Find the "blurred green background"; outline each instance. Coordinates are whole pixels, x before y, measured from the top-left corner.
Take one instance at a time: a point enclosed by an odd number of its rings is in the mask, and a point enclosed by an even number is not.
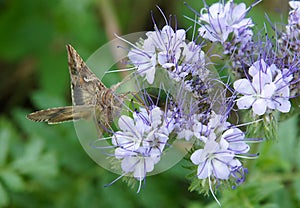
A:
[[[114,37],[112,33],[125,34],[152,29],[151,10],[158,25],[162,26],[164,21],[156,6],[157,4],[167,15],[172,14],[176,15],[179,28],[187,28],[193,24],[182,16],[194,17],[193,13],[181,1],[153,0],[51,0],[0,0],[0,104],[0,207],[174,207],[186,207],[190,208],[207,207],[218,207],[212,197],[188,192],[189,182],[184,178],[188,172],[179,164],[162,174],[149,177],[142,191],[137,194],[135,189],[131,189],[120,180],[110,187],[103,188],[118,176],[105,170],[94,163],[83,150],[78,140],[72,123],[53,125],[32,122],[26,119],[25,115],[35,110],[71,104],[70,91],[70,81],[67,66],[66,44],[72,44],[85,60],[97,49]],[[267,141],[257,148],[261,155],[258,160],[246,162],[250,172],[246,183],[234,190],[226,190],[217,195],[224,207],[300,207],[300,150],[298,126],[298,120],[296,116],[282,123],[278,141]],[[263,26],[265,11],[273,20],[286,22],[288,7],[287,1],[265,1],[253,9],[250,14],[259,27]],[[188,0],[187,3],[197,10],[203,5],[202,0]],[[249,6],[252,1],[244,1]]]

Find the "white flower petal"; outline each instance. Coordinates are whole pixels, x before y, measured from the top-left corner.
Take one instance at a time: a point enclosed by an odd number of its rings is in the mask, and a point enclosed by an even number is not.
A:
[[[275,92],[276,88],[276,86],[273,82],[269,84],[266,84],[263,88],[261,96],[264,98],[271,98]]]
[[[155,69],[156,71],[155,67],[151,67],[151,68],[147,70],[146,76],[146,80],[147,80],[149,84],[153,84],[155,75]]]
[[[276,96],[277,96],[288,99],[290,96],[290,91],[289,86],[281,87],[280,85],[279,88],[280,86],[279,90],[276,91]]]
[[[231,170],[235,170],[241,167],[242,165],[242,163],[237,159],[233,159],[231,162],[230,160],[229,167],[231,167]]]
[[[118,159],[129,157],[136,155],[136,153],[134,152],[129,151],[122,148],[116,148],[115,151],[115,157]]]
[[[222,139],[226,140],[229,144],[227,148],[229,150],[239,153],[244,153],[248,152],[250,148],[248,144],[247,144],[243,141],[245,136],[245,135],[240,129],[236,128],[231,128],[233,129],[229,129],[223,133],[222,138]]]
[[[272,81],[272,77],[266,74],[259,72],[253,77],[252,83],[252,87],[253,86],[256,92],[256,93],[261,94],[263,89],[265,85],[271,83]]]
[[[202,35],[202,37],[214,42],[215,41],[220,41],[220,37],[218,37],[218,36],[215,32],[213,28],[208,25],[204,26],[203,26],[198,29],[198,31],[200,35],[201,37]]]
[[[217,160],[213,160],[212,164],[213,166],[213,172],[216,178],[226,180],[228,179],[230,175],[230,171],[228,167],[228,165],[224,164],[224,163]]]
[[[184,42],[186,38],[186,31],[184,29],[180,29],[176,31],[176,38],[177,40],[175,41]]]
[[[276,99],[277,103],[276,104],[276,109],[280,111],[280,112],[287,113],[289,112],[291,108],[291,104],[289,100],[287,99]]]
[[[133,132],[135,128],[134,122],[133,119],[125,115],[122,115],[118,121],[119,128],[123,131],[128,132]]]
[[[241,140],[245,139],[244,138],[244,133],[238,128],[232,128],[227,130],[222,134],[222,138],[226,139],[227,138],[233,138],[234,136],[234,139]]]
[[[226,13],[224,11],[224,5],[220,3],[216,3],[212,4],[209,8],[209,15],[208,13],[209,17],[208,18],[216,19],[221,18],[223,18],[224,17]],[[209,19],[208,20],[209,22]]]
[[[194,132],[188,129],[184,129],[178,133],[178,139],[186,139],[184,140],[188,141],[194,136]]]
[[[199,165],[202,161],[203,163],[202,159],[203,149],[199,149],[197,150],[192,154],[190,158],[192,162],[196,165]]]
[[[289,1],[289,4],[292,9],[297,10],[295,9],[300,9],[300,2],[298,1]]]
[[[150,157],[155,165],[156,164],[160,161],[160,160],[162,153],[158,148],[152,148],[150,152]],[[148,170],[147,172],[149,172]]]
[[[129,143],[130,144],[132,140],[132,136],[133,136],[132,134],[128,132],[124,132],[118,131],[119,132],[115,132],[113,138],[112,137],[112,142],[115,146],[122,147],[127,147]]]
[[[263,72],[266,72],[267,66],[264,60],[262,59],[261,59],[257,61],[253,63],[253,64],[249,69],[249,73],[253,78],[259,71]]]
[[[250,146],[244,142],[240,141],[242,142],[236,142],[230,143],[229,147],[228,149],[235,152],[240,153],[246,153],[250,150]]]
[[[157,56],[157,60],[159,64],[163,66],[164,65],[167,63],[168,63],[167,56],[168,55],[164,52],[159,52]]]
[[[140,159],[136,166],[134,170],[134,174],[133,174],[135,178],[141,180],[145,178],[148,171],[149,172],[153,171],[154,167],[154,164],[152,159],[147,157],[145,158],[140,158]]]
[[[154,162],[152,157],[147,157],[146,156],[145,161],[146,172],[150,172],[154,170]]]
[[[210,176],[212,172],[211,162],[210,161],[206,161],[208,162],[203,163],[200,165],[199,166],[197,170],[197,175],[199,179],[204,179]]]
[[[221,138],[219,143],[220,143],[221,150],[222,149],[228,149],[229,145],[228,141],[223,138]]]
[[[246,14],[246,7],[245,3],[241,3],[237,5],[236,5],[233,10],[232,13],[232,19],[239,20],[243,18],[244,18],[244,17]]]
[[[256,100],[254,96],[244,96],[240,98],[237,101],[237,105],[239,109],[248,109],[252,106],[255,101]]]
[[[259,99],[255,101],[252,106],[253,112],[258,115],[262,115],[266,112],[267,106],[267,102],[263,99]]]
[[[247,79],[240,79],[236,81],[235,81],[233,85],[235,90],[240,93],[244,95],[251,95],[255,93],[253,89],[253,86],[252,86],[250,81]]]
[[[122,159],[121,167],[124,172],[133,172],[135,168],[139,161],[139,158],[137,157],[131,157],[127,156],[129,157],[124,157],[123,161]]]

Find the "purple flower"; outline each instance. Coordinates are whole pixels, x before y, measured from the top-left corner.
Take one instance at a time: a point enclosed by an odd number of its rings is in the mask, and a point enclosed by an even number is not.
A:
[[[287,34],[289,38],[294,39],[299,39],[300,35],[300,30],[299,32],[300,26],[300,2],[298,1],[290,1],[289,4],[292,9],[289,13],[288,21],[288,25],[286,27]]]
[[[221,3],[215,3],[211,5],[208,9],[203,9],[199,19],[203,24],[199,29],[200,35],[207,39],[211,41],[218,41],[224,43],[228,38],[231,33],[233,33],[238,36],[246,30],[255,25],[252,22],[251,18],[245,18],[248,10],[243,2],[239,4],[234,4],[234,0],[229,0],[225,5]]]
[[[227,116],[217,114],[213,111],[212,111],[209,116],[210,116],[208,123],[205,125],[199,121],[193,125],[193,128],[194,136],[199,139],[203,142],[206,143],[207,140],[214,140],[218,137],[216,136],[222,134],[224,130],[228,129],[230,125],[230,123],[226,121]]]
[[[163,68],[168,68],[175,67],[179,59],[181,54],[182,48],[185,44],[185,30],[181,29],[174,31],[169,25],[165,25],[160,31],[155,26],[155,31],[151,31],[146,33],[147,38],[140,44],[128,52],[128,57],[131,62],[137,69],[137,71],[140,75],[145,76],[148,83],[152,84],[154,81],[155,74],[158,66],[161,66]]]
[[[137,72],[142,76],[145,76],[148,83],[152,84],[154,81],[155,74],[157,62],[157,58],[153,51],[146,47],[142,48],[144,49],[133,49],[128,53],[128,57],[133,65],[137,68]]]
[[[213,113],[210,120],[206,126],[199,123],[194,126],[194,130],[198,133],[194,135],[204,144],[204,148],[196,150],[191,156],[191,159],[194,164],[198,166],[198,171],[197,175],[199,179],[204,179],[212,175],[218,179],[228,179],[230,175],[232,168],[231,163],[238,163],[231,160],[236,160],[235,158],[242,154],[246,154],[250,149],[249,145],[246,143],[245,134],[241,130],[236,127],[229,128],[230,123],[225,120],[226,117]]]
[[[122,115],[119,120],[118,124],[121,131],[115,132],[112,138],[112,144],[116,146],[115,153],[116,158],[122,160],[121,166],[122,170],[126,173],[132,173],[135,178],[139,180],[143,180],[146,176],[147,172],[151,172],[154,168],[154,165],[159,162],[160,158],[168,139],[169,132],[163,120],[163,112],[157,107],[152,106],[149,114],[145,109],[141,108],[139,112],[133,112],[133,119],[128,116]]]
[[[288,69],[283,69],[281,70],[276,67],[276,65],[272,64],[269,67],[262,58],[261,60],[255,62],[249,69],[249,74],[252,78],[252,80],[246,79],[240,79],[234,82],[234,89],[239,93],[244,95],[237,100],[237,105],[239,109],[248,109],[252,107],[253,112],[258,115],[262,115],[266,113],[268,109],[273,110],[277,110],[281,112],[286,113],[290,111],[291,105],[290,100],[289,102],[290,92],[289,85],[293,77],[288,73]]]
[[[245,134],[238,128],[226,121],[228,116],[226,111],[225,115],[220,115],[213,112],[209,121],[206,126],[200,123],[194,125],[195,136],[198,138],[194,146],[199,148],[192,153],[190,158],[193,164],[197,165],[197,177],[200,179],[209,179],[209,183],[210,189],[213,195],[213,189],[211,185],[211,179],[222,180],[229,180],[233,177],[238,185],[245,180],[245,170],[238,158],[254,158],[258,155],[249,155],[250,146],[245,142],[250,141],[260,141],[260,139],[255,139],[245,138]]]
[[[234,152],[236,154],[243,154],[247,153],[250,149],[249,145],[245,143],[245,134],[240,129],[236,128],[232,128],[227,130],[222,134],[222,138],[220,142],[223,147],[229,150]]]
[[[209,187],[212,194],[218,204],[220,204],[214,193],[212,185],[212,179],[229,181],[231,178],[234,179],[236,184],[239,185],[245,180],[245,173],[247,173],[247,169],[244,168],[238,157],[249,158],[254,158],[258,155],[246,155],[250,149],[249,145],[245,143],[248,139],[245,139],[245,134],[241,130],[236,127],[228,128],[229,123],[221,119],[219,124],[215,123],[214,121],[209,124],[210,127],[206,128],[206,136],[202,136],[199,139],[200,143],[204,143],[204,147],[196,150],[192,153],[190,158],[193,164],[198,165],[197,171],[197,175],[198,179],[208,179]],[[258,139],[254,140],[250,138],[249,141],[261,141]],[[214,120],[220,116],[215,116]],[[214,184],[216,183],[214,180]]]
[[[205,143],[204,149],[199,149],[194,152],[191,156],[191,161],[196,165],[198,165],[197,177],[200,179],[204,179],[210,177],[212,174],[215,178],[227,180],[229,178],[230,174],[230,169],[228,165],[234,158],[234,156],[235,156],[233,152],[228,150],[215,141],[211,139]]]
[[[146,79],[149,84],[153,84],[157,70],[164,70],[168,71],[169,77],[177,82],[186,80],[189,75],[196,76],[200,76],[204,79],[209,76],[209,72],[205,66],[205,55],[201,48],[202,47],[194,42],[186,43],[186,31],[182,29],[174,30],[168,25],[166,25],[160,30],[155,27],[155,31],[150,31],[146,33],[147,38],[139,43],[137,43],[135,47],[129,51],[128,56],[130,61],[137,69],[137,73],[146,77]]]
[[[129,151],[125,149],[119,148],[116,149],[115,154],[119,159],[122,158],[121,166],[122,170],[126,173],[133,173],[133,177],[140,181],[144,179],[145,178],[147,173],[153,171],[154,169],[154,165],[159,162],[161,153],[158,149],[152,148],[154,149],[150,149],[141,147],[134,151]]]
[[[202,50],[201,45],[198,45],[194,42],[190,42],[188,43],[183,43],[182,46],[180,54],[179,61],[174,65],[173,69],[172,69],[168,71],[171,78],[177,81],[178,82],[184,80],[189,75],[195,76],[199,75],[200,76],[204,79],[209,76],[209,72],[206,67],[205,57],[205,53]]]

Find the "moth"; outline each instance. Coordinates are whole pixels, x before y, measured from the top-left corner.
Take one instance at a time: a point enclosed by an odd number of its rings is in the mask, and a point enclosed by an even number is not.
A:
[[[89,68],[73,47],[71,45],[67,45],[66,47],[68,55],[68,64],[71,81],[72,102],[73,106],[60,107],[37,111],[27,115],[27,118],[33,121],[40,122],[46,122],[49,124],[55,124],[67,121],[71,121],[81,119],[86,119],[92,117],[99,124],[106,126],[108,126],[119,113],[121,108],[124,95],[117,95],[115,92],[118,84],[111,88],[107,88]]]

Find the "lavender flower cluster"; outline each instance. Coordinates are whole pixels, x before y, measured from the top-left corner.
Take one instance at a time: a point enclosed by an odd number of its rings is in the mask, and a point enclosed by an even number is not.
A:
[[[289,113],[292,109],[298,107],[291,104],[291,99],[296,98],[299,91],[298,85],[300,61],[299,57],[300,49],[300,2],[294,1],[289,2],[291,9],[286,26],[282,31],[270,23],[273,28],[276,39],[255,34],[253,29],[255,25],[251,18],[246,16],[253,5],[247,8],[244,3],[237,4],[232,0],[225,3],[221,2],[206,6],[199,13],[194,11],[198,18],[194,22],[199,28],[194,32],[192,40],[188,41],[186,29],[171,28],[171,22],[166,20],[166,25],[160,29],[154,23],[154,31],[147,32],[145,38],[136,43],[131,43],[132,47],[128,53],[128,59],[140,89],[138,102],[134,103],[130,113],[119,117],[117,125],[118,129],[112,133],[111,142],[114,148],[114,157],[119,161],[122,174],[133,177],[142,184],[148,174],[152,172],[163,156],[168,157],[168,150],[174,147],[174,141],[184,141],[191,142],[192,146],[187,151],[186,157],[194,174],[192,180],[191,190],[197,190],[201,192],[210,192],[219,203],[214,193],[220,185],[228,183],[234,188],[244,182],[248,170],[243,165],[243,159],[257,159],[258,153],[251,153],[249,143],[260,142],[264,139],[246,130],[248,125],[264,122],[265,118],[275,117],[282,113]],[[226,68],[228,72],[228,77],[217,75]],[[155,95],[149,91],[150,87],[159,88]],[[274,119],[268,122],[278,122]]]

